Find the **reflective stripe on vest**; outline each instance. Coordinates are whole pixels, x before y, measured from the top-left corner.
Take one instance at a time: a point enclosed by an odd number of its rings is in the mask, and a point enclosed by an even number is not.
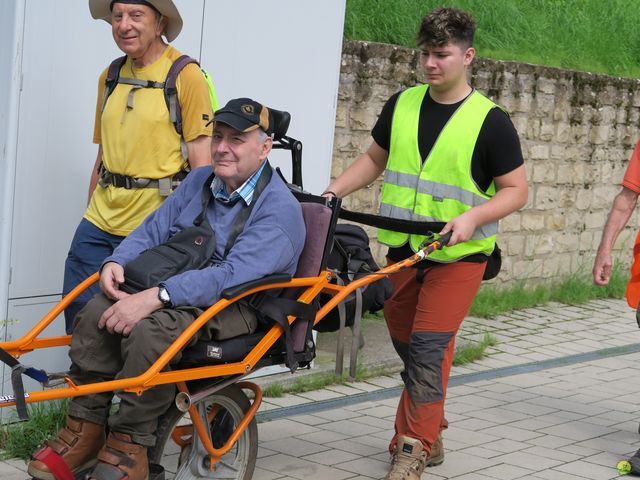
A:
[[[447,222],[474,207],[486,203],[495,193],[495,186],[492,181],[487,193],[478,188],[471,175],[471,161],[479,133],[487,113],[497,105],[476,91],[469,95],[448,121],[436,140],[426,161],[422,162],[418,142],[418,130],[421,105],[428,90],[428,84],[406,89],[398,98],[393,116],[389,157],[383,185],[380,214],[406,220]],[[431,254],[430,259],[442,262],[451,262],[476,253],[490,254],[494,249],[498,223],[494,222],[477,228],[471,240]],[[380,229],[378,235],[379,242],[394,247],[402,246],[408,242],[416,252],[425,237]]]
[[[432,217],[420,215],[409,209],[405,209],[382,203],[379,212],[380,215],[409,221],[436,222],[441,222],[444,220]],[[498,231],[498,223],[491,223],[477,227],[472,237],[472,240],[481,240],[496,235]],[[379,229],[381,232],[383,229]]]

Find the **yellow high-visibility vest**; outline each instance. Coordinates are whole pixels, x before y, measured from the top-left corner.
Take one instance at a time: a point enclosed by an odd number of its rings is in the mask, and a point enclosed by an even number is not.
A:
[[[485,193],[474,182],[471,172],[472,156],[480,131],[488,112],[497,105],[475,90],[461,104],[440,133],[425,162],[421,158],[418,142],[418,128],[421,105],[429,87],[425,84],[405,90],[398,98],[392,121],[389,155],[384,177],[379,214],[405,220],[432,222],[447,222],[472,208],[489,200],[496,193],[493,180]],[[473,254],[481,253],[490,255],[495,246],[498,221],[478,227],[469,241],[430,254],[429,259],[440,262],[452,262]],[[413,251],[417,251],[426,237],[379,229],[378,241],[392,247],[399,247],[409,242]]]

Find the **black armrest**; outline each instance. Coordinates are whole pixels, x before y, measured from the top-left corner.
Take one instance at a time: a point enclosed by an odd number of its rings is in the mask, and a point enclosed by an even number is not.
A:
[[[221,292],[221,298],[226,299],[230,299],[239,295],[251,289],[262,286],[274,283],[288,282],[292,279],[292,275],[285,273],[277,273],[228,288]]]

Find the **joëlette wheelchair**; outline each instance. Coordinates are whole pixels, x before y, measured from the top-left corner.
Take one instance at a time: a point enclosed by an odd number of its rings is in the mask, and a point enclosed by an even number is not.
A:
[[[331,250],[333,233],[341,210],[339,198],[328,199],[302,191],[301,158],[303,144],[285,135],[291,118],[288,113],[275,111],[276,129],[273,148],[291,150],[293,163],[291,191],[301,203],[307,233],[304,247],[294,278],[286,274],[276,274],[225,290],[219,300],[194,321],[147,371],[136,377],[77,386],[66,374],[56,376],[19,363],[17,357],[38,349],[70,345],[71,336],[39,337],[42,333],[78,295],[98,280],[98,272],[85,280],[66,296],[24,336],[18,340],[0,343],[0,359],[12,367],[12,380],[14,395],[0,398],[0,407],[15,406],[23,419],[27,414],[26,404],[112,391],[142,392],[156,385],[174,383],[178,391],[174,404],[158,421],[156,446],[149,451],[152,479],[160,480],[165,477],[161,463],[166,452],[180,452],[177,479],[251,479],[255,468],[258,445],[258,431],[255,415],[261,403],[262,393],[258,385],[241,378],[265,366],[286,364],[291,370],[309,366],[315,356],[312,327],[356,290],[386,275],[414,265],[435,249],[441,248],[448,240],[431,238],[416,255],[343,286],[332,283],[337,273],[326,269],[326,260]],[[285,306],[278,312],[268,312],[275,320],[272,326],[263,327],[253,334],[220,342],[201,342],[183,352],[181,363],[168,371],[163,371],[170,361],[212,317],[235,302],[247,297],[253,298],[270,289],[281,289]],[[24,393],[22,374],[30,376],[49,388],[43,390]],[[329,293],[331,300],[320,306],[316,300],[320,293]]]

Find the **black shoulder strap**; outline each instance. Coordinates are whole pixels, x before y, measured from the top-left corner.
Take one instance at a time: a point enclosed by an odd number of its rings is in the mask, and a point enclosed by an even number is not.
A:
[[[225,248],[224,257],[226,257],[238,237],[243,230],[247,220],[260,195],[266,186],[270,182],[272,175],[272,169],[267,159],[264,166],[253,193],[252,202],[248,205],[245,204],[236,217]]]
[[[26,397],[22,380],[22,374],[25,374],[44,385],[48,382],[49,378],[45,371],[22,365],[18,360],[0,347],[0,360],[11,368],[11,381],[14,394],[14,400],[19,419],[23,421],[29,418],[25,397]]]
[[[107,76],[105,80],[105,89],[103,99],[102,107],[102,111],[104,110],[107,100],[117,85],[120,74],[120,70],[124,65],[128,56],[124,55],[115,59],[108,67]]]
[[[213,172],[208,178],[203,185],[202,189],[201,200],[201,211],[199,215],[194,219],[194,225],[199,226],[206,218],[206,214],[209,202],[213,194],[211,189],[211,185],[215,177]]]
[[[164,95],[166,104],[169,111],[170,120],[173,124],[178,134],[182,136],[182,122],[181,109],[177,94],[177,89],[176,85],[178,76],[183,69],[189,64],[194,63],[199,66],[198,61],[186,55],[182,55],[172,63],[164,83]]]
[[[258,198],[266,186],[270,182],[272,175],[272,169],[267,159],[264,166],[253,193],[252,202],[248,205],[244,205],[234,220],[233,226],[231,231],[225,249],[224,256],[225,258],[231,249],[237,238],[242,232],[252,210]],[[201,198],[202,209],[200,213],[194,221],[194,225],[199,226],[206,218],[206,214],[209,202],[213,194],[210,187],[216,175],[212,173],[204,183]]]

